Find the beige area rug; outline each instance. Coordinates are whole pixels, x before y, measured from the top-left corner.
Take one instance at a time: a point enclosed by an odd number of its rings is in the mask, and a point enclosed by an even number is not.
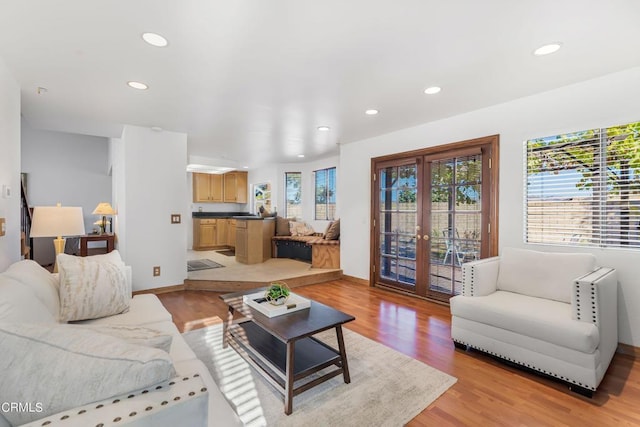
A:
[[[351,378],[351,384],[345,384],[341,375],[294,397],[292,415],[285,416],[282,396],[230,347],[222,349],[222,324],[183,333],[186,340],[199,358],[206,364],[213,377],[246,426],[402,426],[421,412],[456,382],[456,378],[349,330],[343,327],[347,357]],[[336,348],[335,329],[315,336]]]

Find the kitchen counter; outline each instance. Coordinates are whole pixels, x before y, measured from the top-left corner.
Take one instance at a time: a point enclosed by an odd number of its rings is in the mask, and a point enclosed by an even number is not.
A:
[[[234,216],[233,219],[240,220],[273,220],[276,218],[274,217],[265,217],[265,218],[258,216]]]
[[[271,240],[275,233],[275,217],[270,217],[264,218],[256,216],[251,217],[236,217],[236,241],[235,254],[237,263],[249,264],[262,263],[271,257]]]
[[[241,219],[245,219],[253,217],[258,218],[256,215],[246,212],[192,212],[192,218],[217,218],[221,219],[230,218]]]

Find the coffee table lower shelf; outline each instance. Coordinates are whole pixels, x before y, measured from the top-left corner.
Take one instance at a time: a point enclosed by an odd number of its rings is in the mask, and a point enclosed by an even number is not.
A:
[[[335,349],[313,337],[306,337],[286,343],[273,336],[251,320],[233,324],[227,330],[227,334],[223,339],[230,345],[249,363],[261,373],[283,396],[285,400],[285,413],[290,414],[292,410],[292,397],[301,393],[340,374],[344,374],[345,384],[350,382],[347,369],[345,376],[344,364],[339,350]],[[311,378],[307,378],[321,371],[321,373]],[[336,331],[341,338],[342,331]]]

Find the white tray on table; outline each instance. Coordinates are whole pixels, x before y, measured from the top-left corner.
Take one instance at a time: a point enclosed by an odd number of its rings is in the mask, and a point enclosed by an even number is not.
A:
[[[311,304],[310,300],[291,292],[288,300],[282,305],[273,305],[267,301],[261,302],[255,302],[259,299],[264,298],[265,294],[264,292],[260,292],[249,294],[243,296],[243,302],[266,316],[270,318],[290,313],[309,308]]]

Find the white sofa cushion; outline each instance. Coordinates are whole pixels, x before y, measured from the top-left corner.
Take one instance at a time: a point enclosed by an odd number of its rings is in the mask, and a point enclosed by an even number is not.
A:
[[[58,317],[60,307],[59,296],[59,283],[57,277],[53,275],[33,260],[22,260],[11,265],[3,274],[11,277],[30,288],[41,303],[45,305],[55,319]]]
[[[26,322],[49,323],[57,323],[57,317],[52,314],[46,305],[43,304],[36,296],[30,287],[3,273],[0,276],[0,322]]]
[[[124,264],[115,250],[116,254],[111,256],[79,257],[61,254],[57,257],[60,274],[60,320],[64,322],[69,321],[91,319],[114,315],[121,313],[128,309],[131,296],[131,291],[127,282]]]
[[[178,329],[172,321],[163,321],[161,322],[153,323],[145,325],[146,327],[151,328],[165,334],[169,334],[174,336],[169,353],[174,363],[187,360],[192,360],[197,358],[193,351],[182,337]]]
[[[208,419],[208,408],[210,397],[209,389],[198,373],[181,375],[147,389],[132,391],[58,413],[20,427],[40,427],[44,426],[57,427],[84,427],[105,426],[115,427],[123,425],[127,427],[206,427]],[[213,422],[208,426],[225,427],[230,427],[234,424],[219,422],[219,413],[212,415]]]
[[[514,248],[504,248],[500,258],[500,265],[497,282],[497,289],[542,298],[550,299],[567,303],[571,303],[571,294],[573,281],[577,278],[592,271],[595,267],[595,257],[591,254],[541,252]]]
[[[169,333],[154,328],[131,325],[104,325],[78,324],[74,327],[81,328],[122,339],[127,343],[156,348],[169,353],[172,347],[173,335]]]
[[[153,385],[174,376],[175,372],[169,354],[158,349],[130,344],[120,339],[69,325],[60,325],[1,323],[0,328],[0,346],[2,353],[0,360],[0,402],[41,403],[42,412],[2,412],[13,425],[18,425],[88,403]]]
[[[599,332],[596,324],[571,320],[571,305],[552,300],[528,296],[510,292],[497,291],[487,296],[475,297],[455,296],[450,301],[450,307],[452,315],[510,331],[572,349],[586,353],[593,353],[597,347],[600,340]]]
[[[150,294],[141,294],[133,297],[130,301],[129,310],[116,316],[111,316],[102,318],[75,322],[81,324],[110,325],[148,325],[154,323],[165,321],[172,322],[172,316],[161,303],[157,296]]]

